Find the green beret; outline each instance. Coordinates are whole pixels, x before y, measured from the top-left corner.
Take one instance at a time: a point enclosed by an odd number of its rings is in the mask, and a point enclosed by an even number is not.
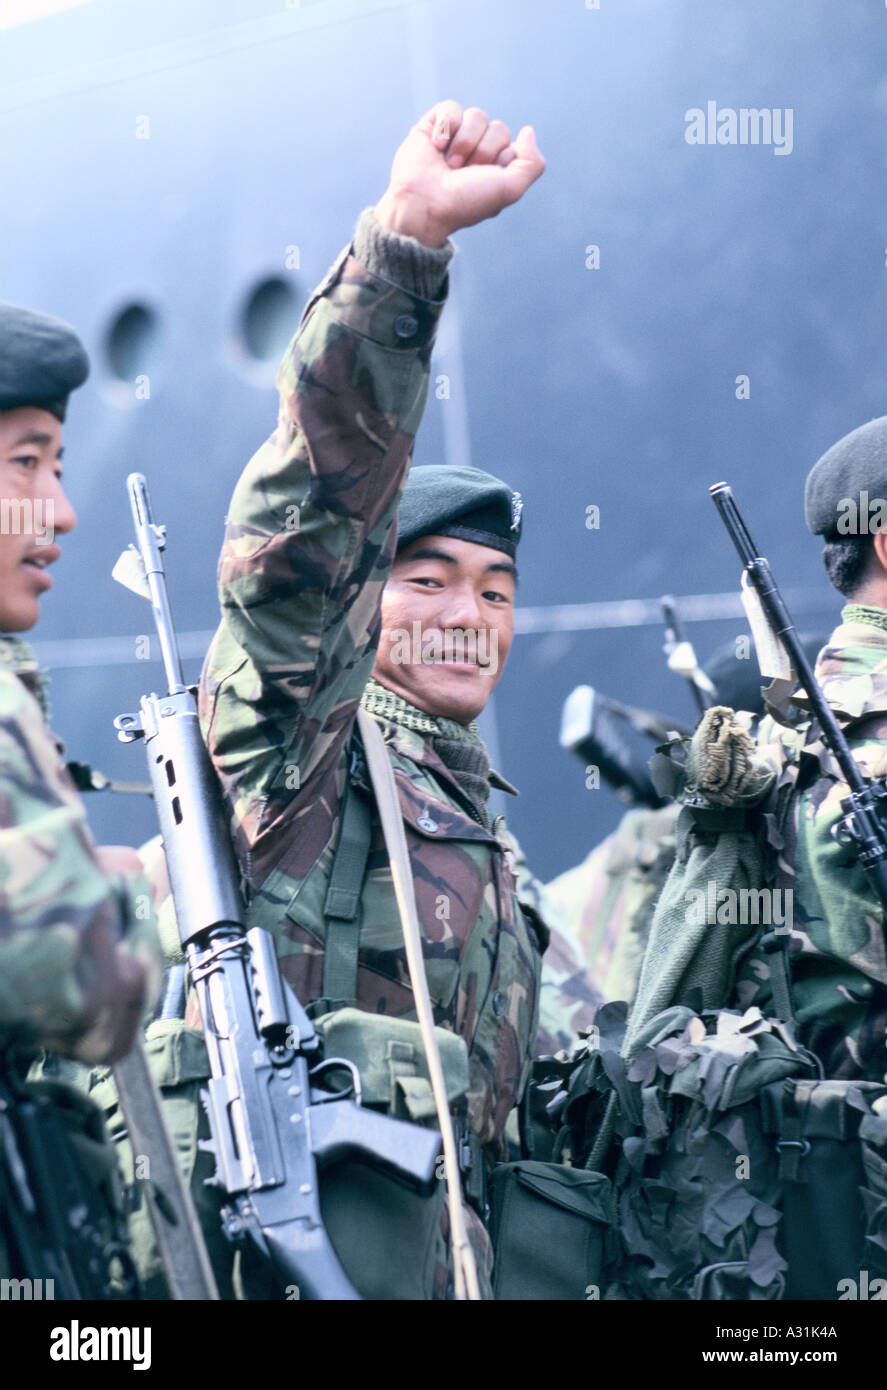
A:
[[[441,465],[427,465],[411,469],[398,510],[398,549],[425,535],[444,535],[473,542],[503,551],[513,560],[521,533],[523,504],[520,496],[499,479],[476,468]]]
[[[61,320],[39,312],[0,301],[0,411],[8,411],[25,406],[42,407],[64,422],[68,395],[85,381],[89,371],[89,360],[83,345],[72,327]]]
[[[833,539],[842,534],[838,526],[839,519],[848,511],[846,503],[851,500],[858,507],[862,493],[870,494],[871,498],[887,498],[887,416],[877,418],[849,433],[832,446],[816,463],[807,478],[805,494],[805,516],[810,532]]]

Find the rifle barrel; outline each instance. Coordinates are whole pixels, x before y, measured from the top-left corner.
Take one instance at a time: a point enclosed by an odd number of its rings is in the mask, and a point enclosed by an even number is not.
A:
[[[709,491],[742,561],[751,584],[755,588],[771,626],[788,651],[794,670],[826,737],[828,743],[852,792],[864,792],[867,786],[834,713],[823,695],[768,563],[759,553],[736,504],[730,487],[724,482],[711,486]]]
[[[128,475],[127,484],[139,553],[142,559],[150,592],[162,657],[170,693],[184,691],[183,671],[165,581],[165,575],[161,553],[163,545],[163,531],[154,525],[146,479],[142,473],[135,472]]]

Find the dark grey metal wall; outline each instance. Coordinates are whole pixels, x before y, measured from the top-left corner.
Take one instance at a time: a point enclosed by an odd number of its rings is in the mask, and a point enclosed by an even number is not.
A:
[[[523,789],[509,819],[543,878],[576,861],[612,825],[620,806],[607,791],[586,791],[580,765],[556,746],[561,701],[578,681],[688,719],[691,705],[678,679],[664,670],[653,607],[623,611],[629,625],[613,626],[609,601],[729,592],[738,574],[706,491],[720,477],[731,481],[778,576],[800,596],[803,626],[828,628],[839,610],[801,516],[806,469],[841,433],[886,410],[884,352],[886,11],[873,0],[599,0],[599,10],[580,0],[301,0],[94,2],[0,34],[2,88],[0,294],[66,316],[80,328],[96,363],[91,381],[74,399],[66,429],[70,491],[80,514],[38,632],[40,654],[54,666],[54,719],[72,754],[119,776],[142,776],[141,753],[114,744],[110,720],[159,679],[159,664],[137,659],[136,636],[149,631],[148,610],[110,581],[110,567],[130,535],[123,479],[135,467],[148,473],[158,516],[169,524],[171,592],[193,672],[215,615],[214,569],[226,503],[240,467],[274,425],[273,356],[295,325],[302,301],[385,183],[391,154],[411,122],[441,94],[480,104],[513,124],[534,123],[550,167],[519,208],[459,236],[454,292],[433,370],[449,377],[449,398],[431,396],[416,461],[467,460],[505,475],[526,499],[518,632],[491,726],[503,771]],[[688,145],[686,110],[716,106],[792,109],[793,149],[784,155],[765,145]],[[154,830],[148,803],[93,797],[90,811],[99,838],[140,840]],[[737,617],[692,624],[701,655],[744,629]],[[585,266],[590,245],[599,247],[599,269]],[[600,508],[599,529],[586,527],[590,505]]]

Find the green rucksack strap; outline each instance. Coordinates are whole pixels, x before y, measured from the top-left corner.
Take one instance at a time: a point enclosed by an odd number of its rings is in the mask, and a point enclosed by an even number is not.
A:
[[[800,796],[806,784],[806,778],[799,778],[800,768],[796,761],[783,766],[779,779],[789,788],[773,816],[782,847],[776,879],[776,886],[791,893],[795,875],[786,869],[786,864],[793,862],[795,857]],[[790,954],[789,954],[792,925],[787,932],[772,931],[761,936],[760,945],[768,959],[773,1006],[778,1019],[785,1024],[792,1039],[796,1034],[797,1024],[792,1001],[792,978]],[[820,736],[818,722],[813,719],[804,736],[804,748]]]
[[[322,987],[324,1000],[328,1007],[343,1003],[352,1003],[356,1000],[361,894],[371,842],[372,820],[370,804],[355,791],[349,772],[342,801],[340,832],[324,906],[326,930]]]
[[[778,1019],[789,1027],[793,1037],[796,1026],[796,1022],[791,999],[790,970],[788,955],[789,937],[771,931],[761,938],[761,947],[767,953],[770,970],[770,984],[774,1007]]]

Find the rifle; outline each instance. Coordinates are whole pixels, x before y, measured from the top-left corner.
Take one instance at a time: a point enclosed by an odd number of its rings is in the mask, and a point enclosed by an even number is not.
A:
[[[212,1077],[202,1095],[212,1137],[202,1145],[215,1155],[215,1174],[209,1181],[224,1195],[221,1217],[224,1234],[235,1245],[251,1240],[284,1281],[308,1299],[359,1299],[341,1266],[320,1217],[318,1166],[357,1157],[425,1195],[433,1190],[441,1141],[439,1133],[362,1108],[358,1069],[348,1059],[322,1057],[321,1043],[303,1006],[280,972],[272,936],[264,928],[247,928],[238,872],[223,815],[219,786],[200,732],[195,688],[185,686],[161,558],[166,541],[165,528],[154,524],[145,477],[135,472],[126,479],[138,547],[125,551],[114,571],[117,578],[151,600],[169,689],[167,694],[141,697],[140,713],[120,715],[114,722],[122,742],[143,738],[176,912],[179,933],[200,1010]],[[348,1072],[348,1084],[333,1089],[333,1075]]]
[[[840,803],[845,814],[832,829],[833,836],[841,845],[854,847],[876,898],[887,912],[887,781],[883,778],[867,781],[862,775],[843,732],[817,681],[766,559],[760,556],[736,504],[730,487],[725,483],[718,483],[709,489],[722,520],[740,556],[749,582],[757,594],[771,628],[786,650],[799,683],[803,688],[822,731],[824,741],[838,763],[851,793]]]
[[[667,803],[655,788],[648,769],[649,760],[637,753],[625,735],[626,725],[658,743],[664,743],[675,734],[690,735],[686,727],[656,712],[634,708],[611,699],[589,685],[575,687],[564,703],[561,719],[560,745],[572,751],[585,762],[594,764],[623,801],[656,809]],[[669,668],[687,680],[700,715],[716,702],[717,693],[711,680],[699,666],[695,653],[678,616],[674,598],[666,595],[660,600],[665,628],[664,650]]]
[[[92,1181],[87,1177],[51,1095],[18,1080],[14,1062],[5,1060],[0,1073],[0,1224],[7,1246],[16,1293],[27,1280],[28,1292],[23,1297],[76,1300],[141,1298],[139,1280],[125,1241],[125,1228],[121,1218],[115,1216]]]
[[[657,713],[624,705],[607,697],[591,686],[581,685],[573,690],[563,705],[559,745],[575,753],[584,763],[596,766],[620,799],[632,805],[641,805],[656,809],[666,804],[655,789],[648,769],[648,759],[636,750],[626,733],[626,726],[657,743],[665,743],[674,732],[689,735],[690,730]]]
[[[698,664],[694,649],[688,638],[676,611],[674,598],[666,594],[660,599],[665,627],[665,638],[663,649],[668,661],[669,668],[686,678],[701,716],[716,703],[716,691],[714,685]]]

